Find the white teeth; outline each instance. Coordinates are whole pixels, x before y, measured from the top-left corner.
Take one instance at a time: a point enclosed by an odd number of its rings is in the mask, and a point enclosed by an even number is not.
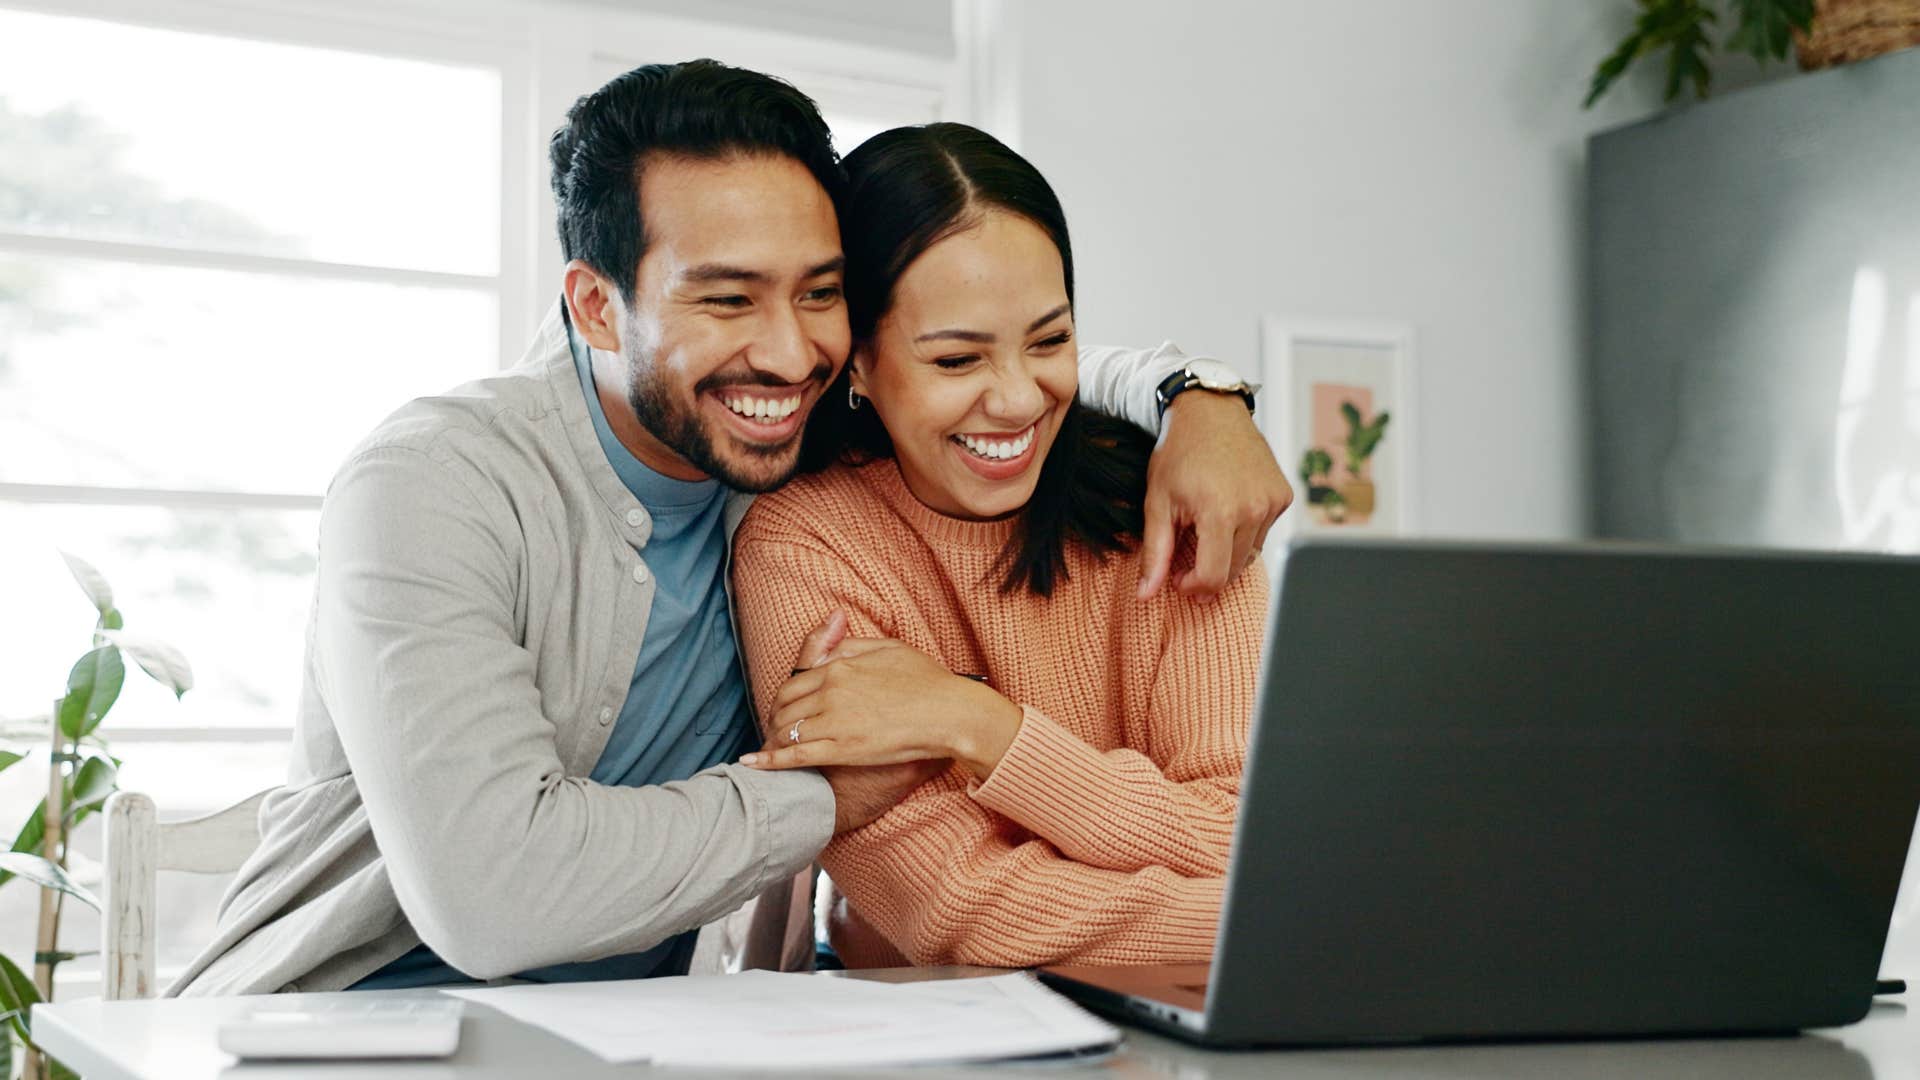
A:
[[[963,446],[975,455],[992,460],[1003,460],[1019,456],[1031,446],[1036,428],[1030,427],[1017,438],[1010,440],[994,440],[966,434],[955,436]]]
[[[723,404],[738,415],[770,423],[780,421],[792,415],[799,407],[801,395],[775,399],[762,397],[741,395],[721,398]]]

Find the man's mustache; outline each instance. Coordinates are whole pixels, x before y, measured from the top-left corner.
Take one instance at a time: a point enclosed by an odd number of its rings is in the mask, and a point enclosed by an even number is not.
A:
[[[815,383],[823,386],[829,382],[833,373],[832,367],[823,362],[814,369],[807,378],[798,382],[788,382],[766,372],[726,373],[715,373],[700,380],[695,384],[694,391],[696,395],[730,387],[784,388]]]

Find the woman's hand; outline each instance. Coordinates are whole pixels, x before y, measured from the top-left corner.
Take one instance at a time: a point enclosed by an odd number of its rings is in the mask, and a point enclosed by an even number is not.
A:
[[[744,756],[741,763],[764,769],[850,765],[883,765],[927,759],[954,758],[984,780],[1011,744],[1023,719],[1020,708],[983,683],[952,673],[926,654],[893,639],[852,639],[837,646],[822,665],[797,673],[780,688],[766,722],[768,747]]]

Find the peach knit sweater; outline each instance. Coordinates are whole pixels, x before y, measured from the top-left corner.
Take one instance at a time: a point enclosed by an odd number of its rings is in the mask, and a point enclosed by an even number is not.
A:
[[[754,699],[763,712],[792,667],[802,638],[836,606],[848,611],[852,636],[891,636],[927,653],[955,672],[981,673],[1025,713],[1015,740],[984,784],[959,765],[926,783],[878,821],[833,840],[821,860],[861,919],[835,929],[834,943],[851,967],[898,962],[1027,966],[1060,961],[1113,964],[1200,961],[1211,957],[1236,811],[1264,623],[1267,582],[1255,567],[1212,602],[1189,601],[1168,589],[1148,602],[1135,599],[1139,557],[1119,554],[1102,563],[1085,550],[1069,549],[1069,576],[1048,599],[1000,592],[993,564],[1013,524],[956,520],[930,511],[913,497],[892,460],[808,475],[755,502],[736,535],[734,571],[739,623]]]

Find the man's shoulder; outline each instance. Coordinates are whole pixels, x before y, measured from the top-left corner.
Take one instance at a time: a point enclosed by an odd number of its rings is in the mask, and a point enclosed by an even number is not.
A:
[[[348,458],[383,449],[413,449],[431,455],[450,444],[464,440],[493,438],[504,441],[512,437],[510,428],[545,422],[555,410],[553,392],[539,371],[527,365],[459,385],[441,393],[409,400],[382,419],[351,451]]]

